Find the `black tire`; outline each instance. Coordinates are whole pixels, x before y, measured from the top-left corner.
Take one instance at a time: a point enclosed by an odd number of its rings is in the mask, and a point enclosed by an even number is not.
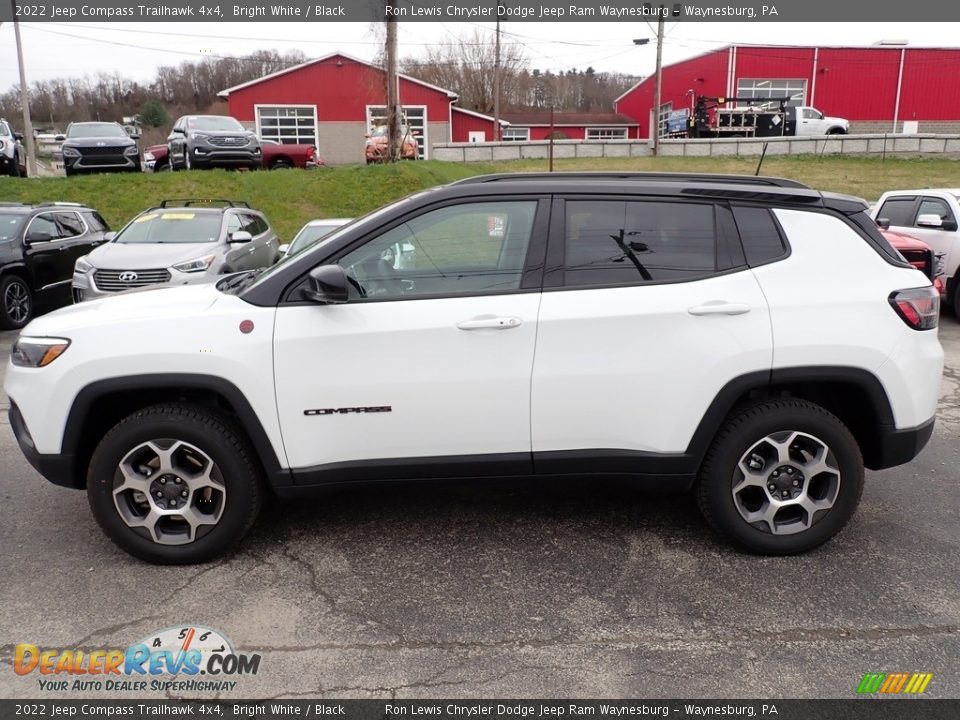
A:
[[[272,170],[290,169],[293,168],[293,164],[289,161],[284,159],[279,159],[271,162],[269,169]]]
[[[90,506],[97,522],[110,539],[129,554],[151,563],[177,565],[208,562],[225,554],[246,534],[259,513],[263,494],[261,476],[254,454],[241,431],[224,415],[203,407],[179,403],[170,403],[144,408],[123,419],[106,434],[94,451],[87,471],[87,493]],[[121,461],[145,443],[160,439],[177,440],[199,450],[211,460],[224,490],[219,519],[203,534],[197,529],[196,538],[183,544],[161,544],[144,529],[134,530],[123,518],[114,499],[114,484],[122,477],[119,471]],[[184,527],[172,522],[171,527]],[[192,497],[188,503],[199,501]]]
[[[846,135],[847,133],[843,128],[835,127],[830,129],[827,133],[829,135]]]
[[[808,551],[822,544],[841,531],[854,513],[862,494],[864,479],[864,467],[859,445],[851,433],[839,419],[818,405],[800,399],[779,399],[762,401],[734,411],[716,436],[702,467],[696,493],[701,512],[717,534],[751,552],[768,555],[789,555]],[[827,448],[839,473],[832,507],[815,513],[813,524],[793,534],[774,534],[766,522],[748,523],[734,500],[734,486],[744,475],[737,469],[741,458],[767,438],[789,431],[799,431],[817,439]],[[807,477],[811,490],[816,483],[832,482],[828,473],[814,481]],[[756,498],[769,503],[769,492],[758,487]]]
[[[19,275],[9,274],[0,279],[0,328],[9,330],[23,328],[34,317],[34,300],[27,281]]]
[[[16,178],[21,176],[20,168],[20,164],[19,156],[15,154],[13,158],[12,166],[9,171],[9,175]]]
[[[960,286],[960,279],[954,281],[952,293],[952,308],[955,318],[960,319],[960,289],[957,288]]]

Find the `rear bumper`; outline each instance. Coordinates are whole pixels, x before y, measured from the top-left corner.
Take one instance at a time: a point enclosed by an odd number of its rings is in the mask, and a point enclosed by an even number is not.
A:
[[[24,456],[33,468],[51,483],[65,487],[81,490],[84,486],[83,478],[78,477],[75,469],[74,456],[65,454],[42,454],[37,451],[32,438],[17,405],[12,402],[8,414],[13,433]]]
[[[895,467],[909,462],[919,455],[930,439],[935,425],[935,417],[914,428],[898,429],[887,426],[882,427],[878,446],[869,469],[878,470]]]

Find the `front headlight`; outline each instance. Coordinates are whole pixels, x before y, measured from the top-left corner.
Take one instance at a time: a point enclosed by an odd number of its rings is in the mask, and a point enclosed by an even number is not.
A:
[[[177,264],[172,266],[174,269],[184,273],[190,273],[206,271],[217,256],[215,255],[209,255],[204,257]]]
[[[124,150],[124,154],[127,155],[137,155],[138,153],[138,149],[135,145],[129,147]]]
[[[70,340],[63,338],[35,338],[22,336],[15,342],[11,352],[11,363],[16,366],[36,368],[47,366],[63,354],[70,344]]]
[[[76,149],[72,147],[62,147],[62,153],[64,157],[79,157],[81,153]]]
[[[75,264],[74,273],[84,274],[94,269],[92,265],[86,260],[87,256],[82,256],[76,260]]]
[[[143,159],[146,163],[147,162],[155,161],[155,157],[152,153],[148,152],[144,152]]]
[[[191,132],[189,137],[194,140],[199,139],[205,139],[209,137],[206,133],[196,132]]]

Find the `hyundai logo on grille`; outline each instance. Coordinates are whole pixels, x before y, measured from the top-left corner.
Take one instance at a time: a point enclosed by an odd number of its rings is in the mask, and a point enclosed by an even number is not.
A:
[[[138,278],[138,273],[130,271],[126,271],[119,274],[118,279],[124,282],[135,282]]]

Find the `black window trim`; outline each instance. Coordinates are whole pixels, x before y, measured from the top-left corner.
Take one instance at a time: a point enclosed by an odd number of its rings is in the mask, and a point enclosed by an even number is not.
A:
[[[541,291],[549,225],[551,215],[550,198],[549,194],[512,194],[506,195],[473,196],[448,198],[414,208],[372,229],[348,244],[338,248],[330,254],[317,258],[317,262],[305,267],[303,272],[287,283],[280,295],[277,307],[292,306],[315,306],[316,303],[295,296],[298,290],[313,269],[322,265],[335,264],[346,255],[410,220],[442,208],[457,205],[526,201],[536,201],[536,208],[525,260],[521,268],[520,287],[509,290],[494,290],[465,293],[440,293],[382,299],[369,299],[353,300],[349,304],[354,305],[393,302],[522,294]]]
[[[739,237],[732,238],[729,227],[722,227],[726,223],[721,221],[720,212],[729,212],[728,202],[718,199],[678,196],[633,194],[591,193],[576,194],[566,193],[554,196],[547,254],[547,266],[545,271],[543,287],[544,292],[593,290],[635,287],[646,287],[694,282],[739,272],[749,269],[746,263],[691,276],[678,279],[645,281],[641,279],[633,282],[566,285],[565,280],[566,203],[581,201],[648,202],[711,205],[714,212],[715,244],[715,264],[719,269],[721,258],[726,257],[732,263],[734,258],[729,244],[739,241]]]
[[[77,235],[72,235],[68,237],[58,238],[64,240],[72,240],[85,237],[91,232],[89,226],[80,211],[69,209],[55,211],[55,215],[60,214],[66,214],[73,213],[80,221],[84,231]],[[58,219],[56,224],[63,229]]]

